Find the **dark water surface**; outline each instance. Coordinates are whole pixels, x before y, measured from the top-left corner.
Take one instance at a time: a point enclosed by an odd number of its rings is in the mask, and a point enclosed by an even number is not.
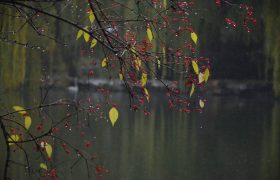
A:
[[[119,119],[114,128],[105,120],[90,119],[90,128],[84,131],[94,141],[92,148],[97,157],[97,161],[105,166],[110,172],[103,178],[113,180],[276,180],[280,179],[280,149],[279,145],[280,129],[280,104],[255,98],[221,97],[209,97],[204,113],[183,114],[170,110],[160,96],[153,95],[151,106],[152,115],[148,117],[141,113],[131,112],[128,107],[128,100],[125,94],[114,94],[115,101],[119,104]],[[68,172],[67,167],[72,165],[73,161],[68,163],[66,153],[59,147],[54,147],[53,161],[57,163],[60,174],[59,179],[86,179],[87,175],[84,163],[79,163],[73,169],[72,174]],[[16,103],[21,103],[29,107],[36,98],[32,95],[26,96],[14,95],[4,101],[1,95],[1,102],[7,106]],[[16,179],[36,179],[36,177],[25,178],[26,173],[23,169],[13,165],[10,170],[10,175]],[[65,135],[65,139],[81,144],[80,131],[72,128],[72,134]],[[63,96],[68,97],[60,92],[51,93],[53,99]],[[63,115],[64,111],[53,110],[52,115]],[[5,147],[1,138],[1,152],[5,152]],[[3,153],[1,153],[1,169],[3,169]],[[19,161],[25,158],[19,155]],[[93,93],[92,97],[99,98]],[[92,179],[98,179],[95,175]],[[94,167],[89,170],[94,171]]]

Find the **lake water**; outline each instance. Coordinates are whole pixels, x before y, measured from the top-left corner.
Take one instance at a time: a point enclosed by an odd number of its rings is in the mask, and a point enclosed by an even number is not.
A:
[[[279,144],[280,130],[280,104],[261,98],[247,97],[209,97],[203,113],[182,114],[169,109],[166,103],[164,103],[161,96],[152,95],[151,116],[147,116],[139,112],[135,113],[129,110],[127,96],[121,93],[114,93],[114,98],[118,104],[119,119],[114,128],[106,119],[100,120],[92,116],[85,118],[88,126],[84,129],[74,127],[65,134],[64,138],[73,143],[82,149],[84,140],[80,134],[82,130],[86,134],[86,139],[93,142],[89,150],[96,155],[96,162],[105,166],[110,172],[104,175],[103,179],[114,180],[230,180],[280,180],[280,148]],[[58,179],[87,179],[87,169],[84,162],[78,162],[72,169],[72,174],[69,170],[78,157],[74,155],[67,155],[57,142],[54,147],[53,160],[59,173]],[[5,103],[5,109],[16,103],[23,104],[27,107],[36,102],[36,96],[32,94],[23,96],[19,94],[13,95],[1,96],[1,104]],[[16,179],[37,179],[37,176],[26,177],[26,172],[20,166],[12,165],[9,172],[10,176]],[[49,110],[50,116],[55,117],[63,117],[66,112],[57,109]],[[50,93],[50,99],[70,96],[59,91]],[[94,174],[95,168],[90,166],[91,179],[98,179]],[[94,99],[98,98],[96,94],[82,94],[77,97],[90,96]],[[20,161],[24,160],[24,156],[16,155],[11,155]],[[5,152],[5,147],[1,138],[1,152]],[[1,169],[3,169],[3,153],[1,153]],[[35,155],[32,162],[37,163],[38,159]],[[34,122],[36,116],[34,112]]]

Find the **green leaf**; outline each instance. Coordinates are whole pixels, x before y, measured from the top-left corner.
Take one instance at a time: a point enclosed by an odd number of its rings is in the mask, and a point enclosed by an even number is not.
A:
[[[114,107],[112,107],[109,112],[109,118],[112,124],[113,127],[116,122],[118,118],[118,110]]]

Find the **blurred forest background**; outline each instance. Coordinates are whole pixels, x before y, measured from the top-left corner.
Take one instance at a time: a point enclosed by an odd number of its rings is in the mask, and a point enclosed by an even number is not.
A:
[[[273,84],[275,96],[280,97],[280,50],[280,40],[278,35],[280,23],[280,15],[278,9],[280,6],[280,2],[272,0],[257,0],[253,3],[257,24],[250,33],[246,32],[242,27],[235,29],[227,27],[224,18],[229,17],[237,21],[242,21],[235,8],[219,8],[211,1],[197,1],[196,6],[198,9],[197,15],[191,19],[193,26],[199,37],[199,50],[201,55],[211,59],[212,69],[212,79],[222,79],[269,82]],[[95,68],[96,77],[103,75],[98,70],[101,66],[92,66],[95,62],[99,63],[103,55],[101,47],[97,47],[94,53],[81,41],[76,41],[76,37],[77,29],[54,19],[47,18],[38,14],[34,21],[43,26],[38,30],[47,34],[51,34],[56,40],[40,35],[30,26],[19,27],[22,23],[19,19],[13,16],[7,16],[4,14],[18,14],[13,9],[0,4],[0,27],[1,31],[0,38],[0,77],[1,91],[5,89],[17,89],[23,86],[35,88],[39,86],[42,74],[47,74],[55,81],[66,84],[69,77],[77,77],[81,78],[88,69]],[[73,21],[82,24],[87,21],[85,3],[80,1],[73,1],[72,6],[67,6],[63,3],[57,3],[49,8],[48,11]],[[167,69],[163,69],[159,72],[162,79],[170,80],[181,79]],[[129,11],[124,9],[122,13],[124,17],[130,15]],[[137,5],[133,0],[125,2],[130,6]],[[180,43],[180,38],[177,39],[175,43]],[[28,42],[24,45],[16,43]]]

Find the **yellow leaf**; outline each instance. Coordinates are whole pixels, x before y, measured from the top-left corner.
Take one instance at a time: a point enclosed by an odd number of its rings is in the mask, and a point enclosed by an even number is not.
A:
[[[144,87],[146,85],[147,81],[147,74],[146,73],[142,73],[141,82],[141,86]]]
[[[204,74],[200,73],[199,73],[198,77],[199,81],[199,83],[202,83],[204,80]]]
[[[195,73],[198,74],[199,74],[199,69],[198,65],[195,60],[192,60],[192,66],[194,70]]]
[[[149,102],[150,96],[148,91],[145,87],[144,90],[144,92],[148,102]]]
[[[94,48],[96,46],[97,42],[96,38],[95,40],[94,38],[91,43],[91,44],[90,48]]]
[[[90,38],[90,35],[88,33],[84,32],[83,35],[85,42],[88,42]]]
[[[107,66],[107,60],[108,59],[104,58],[101,63],[101,67],[103,67],[103,68]]]
[[[132,46],[131,51],[134,55],[136,52],[136,51],[135,47],[133,47]]]
[[[207,82],[210,74],[209,69],[207,68],[204,73],[204,78],[205,82]]]
[[[26,115],[27,113],[23,107],[19,106],[13,106],[13,108],[16,112],[17,110],[19,114]]]
[[[141,66],[141,61],[139,57],[137,57],[135,61],[136,69],[138,72],[140,70]]]
[[[32,121],[31,117],[29,116],[25,116],[24,121],[26,130],[27,129],[28,130],[30,128]]]
[[[123,74],[121,73],[119,73],[119,76],[120,80],[123,80]]]
[[[77,40],[82,36],[84,32],[81,30],[79,30],[77,34],[76,39]]]
[[[197,43],[198,38],[196,33],[194,32],[191,33],[191,38],[196,45]]]
[[[190,98],[193,94],[195,89],[195,86],[193,82],[192,85],[190,93]]]
[[[53,152],[52,147],[52,146],[46,142],[45,143],[45,148],[48,158],[51,158],[52,154],[52,150]]]
[[[40,163],[40,168],[41,168],[47,171],[48,169],[46,164],[44,163]]]
[[[153,35],[152,31],[150,27],[148,27],[147,30],[147,35],[150,42],[153,40]]]
[[[130,49],[134,57],[135,57],[137,52],[136,51],[135,47],[133,47]]]
[[[205,103],[203,102],[205,101],[199,100],[199,104],[201,108],[204,108]]]
[[[95,19],[95,17],[92,11],[89,13],[89,19],[91,23],[93,23]]]
[[[118,110],[114,107],[112,107],[109,112],[109,118],[112,124],[113,127],[116,122],[118,118]]]
[[[8,141],[9,143],[7,144],[12,145],[15,143],[13,142],[18,142],[20,138],[19,135],[15,134],[12,135],[11,134],[9,138],[8,136]]]

